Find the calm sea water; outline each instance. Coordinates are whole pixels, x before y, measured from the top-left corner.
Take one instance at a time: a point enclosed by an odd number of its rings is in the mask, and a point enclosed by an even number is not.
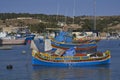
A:
[[[0,50],[0,80],[119,80],[120,78],[120,40],[101,40],[98,44],[98,50],[102,51],[106,51],[104,50],[109,49],[111,52],[112,57],[111,58],[111,64],[107,65],[96,66],[82,67],[60,67],[36,66],[32,66],[31,61],[31,51],[30,46],[29,44],[25,45],[19,45],[11,46],[14,48],[11,50]],[[13,65],[13,69],[10,70],[6,69],[6,66],[9,64]],[[25,51],[27,53],[22,53]]]

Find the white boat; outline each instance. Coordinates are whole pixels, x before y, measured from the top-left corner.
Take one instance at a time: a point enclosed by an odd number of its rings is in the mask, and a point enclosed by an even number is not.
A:
[[[12,45],[21,44],[25,44],[26,42],[27,41],[23,38],[21,39],[17,39],[13,36],[8,36],[7,33],[3,32],[0,32],[0,45]]]

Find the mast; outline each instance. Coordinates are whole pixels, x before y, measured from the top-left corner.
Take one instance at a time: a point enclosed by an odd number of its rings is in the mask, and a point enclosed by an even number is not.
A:
[[[67,8],[65,11],[65,23],[66,25],[67,17]]]
[[[58,0],[57,1],[57,11],[56,22],[58,20],[58,16],[59,10],[59,4]]]
[[[74,25],[74,21],[75,11],[75,0],[74,0],[73,11],[73,23]]]
[[[96,31],[96,0],[94,0],[94,31]]]

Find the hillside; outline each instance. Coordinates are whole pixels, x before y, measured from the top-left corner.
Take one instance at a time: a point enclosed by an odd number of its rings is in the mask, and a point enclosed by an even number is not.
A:
[[[29,26],[29,28],[33,31],[39,30],[38,31],[38,32],[41,31],[47,27],[48,28],[57,28],[61,26],[57,24],[59,23],[62,24],[67,24],[65,25],[71,26],[73,23],[77,25],[78,29],[76,30],[81,31],[90,31],[94,29],[94,16],[75,16],[74,19],[68,16],[60,15],[53,15],[37,14],[21,13],[0,13],[0,26],[2,25],[6,25],[6,27],[10,27],[8,26],[11,25],[14,27],[25,26]],[[120,30],[120,15],[116,16],[96,16],[96,30],[100,31],[101,32],[109,30],[107,29],[115,31],[117,30]],[[74,27],[76,27],[75,25]]]

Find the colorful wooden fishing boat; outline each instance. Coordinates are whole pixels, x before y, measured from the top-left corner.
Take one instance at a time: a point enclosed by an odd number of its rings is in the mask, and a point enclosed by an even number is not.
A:
[[[51,40],[51,43],[52,47],[64,49],[64,50],[68,49],[72,47],[77,47],[75,49],[79,51],[96,51],[97,47],[97,44],[93,43],[70,43],[62,42],[58,42],[54,40]]]
[[[81,41],[81,42],[76,41],[76,43],[73,39],[73,37],[70,33],[69,35],[69,32],[66,32],[62,31],[53,39],[51,39],[52,48],[53,47],[58,48],[65,49],[65,50],[70,48],[73,47],[77,47],[75,49],[78,51],[96,51],[97,47],[96,42],[95,44],[93,40],[85,40],[85,42]]]
[[[84,53],[77,53],[76,54],[75,49],[72,48],[71,50],[71,48],[67,50],[65,50],[57,48],[56,50],[54,49],[44,52],[39,51],[38,47],[37,49],[35,42],[34,44],[34,41],[31,42],[32,48],[32,64],[35,65],[51,66],[61,66],[65,67],[69,66],[67,67],[72,66],[90,66],[95,65],[108,64],[110,63],[110,59],[111,55],[110,56],[110,51],[108,51],[101,53],[99,52],[89,54],[91,53],[82,54]]]

